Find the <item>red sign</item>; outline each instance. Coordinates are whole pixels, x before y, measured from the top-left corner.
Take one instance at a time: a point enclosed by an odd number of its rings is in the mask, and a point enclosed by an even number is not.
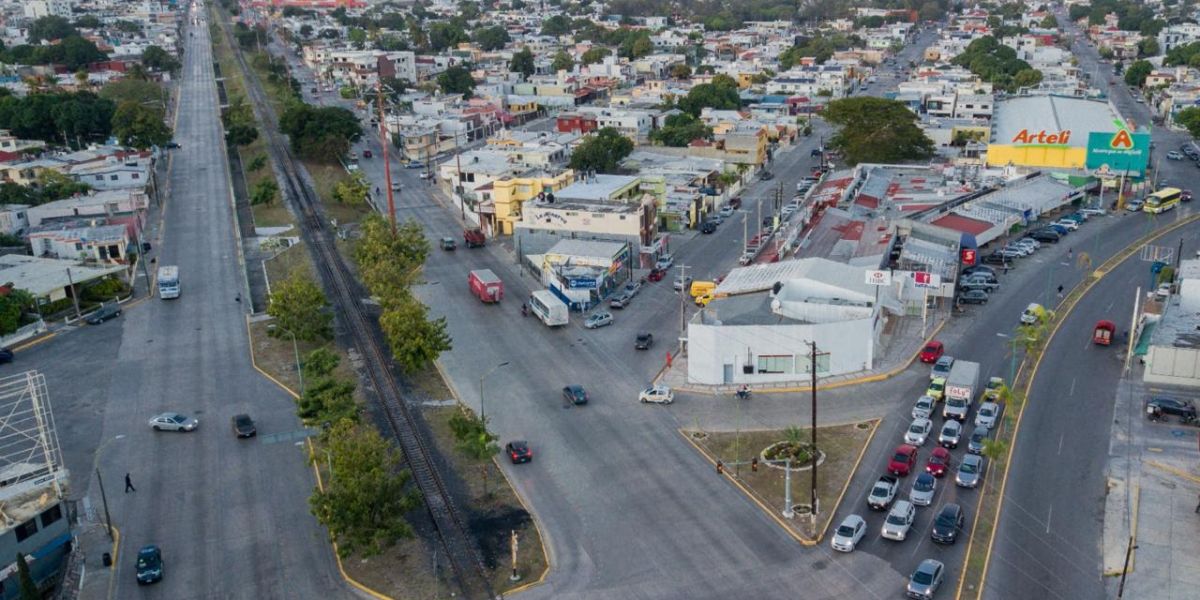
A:
[[[961,261],[963,265],[970,266],[976,264],[977,254],[977,250],[972,248],[966,248],[961,250]]]
[[[931,285],[932,281],[932,274],[928,272],[914,272],[913,277],[916,284],[921,285]]]

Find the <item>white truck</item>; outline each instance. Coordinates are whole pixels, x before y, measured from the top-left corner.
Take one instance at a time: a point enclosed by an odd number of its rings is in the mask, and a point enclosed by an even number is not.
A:
[[[180,284],[178,266],[159,266],[157,273],[157,283],[159,295],[161,299],[173,299],[180,297]]]
[[[953,418],[961,422],[966,420],[972,401],[979,389],[979,379],[980,367],[979,363],[956,359],[946,380],[945,391],[945,402],[943,410],[943,417],[947,419]]]
[[[553,327],[567,325],[569,321],[569,307],[552,292],[548,290],[533,291],[530,297],[529,304],[530,309],[546,326]]]

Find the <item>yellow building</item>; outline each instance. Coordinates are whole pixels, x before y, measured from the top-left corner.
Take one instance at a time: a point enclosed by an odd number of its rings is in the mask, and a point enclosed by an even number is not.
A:
[[[997,102],[992,122],[986,160],[989,166],[1017,166],[1072,170],[1083,169],[1087,166],[1089,137],[1092,133],[1115,131],[1114,122],[1122,122],[1121,118],[1106,101],[1051,95],[1010,97]]]
[[[514,224],[520,221],[523,203],[536,198],[542,193],[556,192],[576,181],[574,170],[568,169],[556,174],[545,172],[535,173],[520,177],[507,177],[497,180],[477,189],[486,204],[490,198],[493,209],[492,217],[493,221],[491,230],[498,234],[512,235]]]

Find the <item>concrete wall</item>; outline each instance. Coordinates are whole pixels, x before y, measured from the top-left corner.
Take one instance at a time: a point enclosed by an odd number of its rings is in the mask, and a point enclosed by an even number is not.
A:
[[[869,319],[822,324],[722,326],[691,323],[688,328],[688,381],[696,384],[719,385],[724,383],[724,365],[733,365],[733,384],[748,383],[752,384],[808,381],[807,368],[799,365],[795,373],[743,374],[743,364],[757,365],[759,355],[790,355],[807,360],[809,351],[806,342],[816,341],[819,352],[829,352],[829,372],[818,372],[818,376],[830,376],[863,371],[871,366],[874,341],[874,319]]]
[[[1148,383],[1152,383],[1200,387],[1200,349],[1180,348],[1165,346],[1151,346],[1145,358],[1146,364],[1143,376],[1143,380]]]

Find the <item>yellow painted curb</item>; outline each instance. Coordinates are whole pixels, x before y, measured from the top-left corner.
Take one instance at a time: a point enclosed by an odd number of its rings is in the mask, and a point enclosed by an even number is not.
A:
[[[856,473],[864,457],[867,449],[871,443],[882,422],[882,418],[878,419],[873,419],[867,422],[872,423],[872,429],[868,438],[861,448],[859,455],[845,480],[842,490],[835,503],[832,510],[836,512],[843,500],[851,481]],[[820,544],[832,521],[831,519],[818,534],[816,542]]]
[[[14,352],[22,351],[42,343],[57,336],[57,332],[51,332],[29,341],[24,342],[12,348]]]
[[[547,538],[544,533],[538,518],[516,486],[512,482],[493,456],[492,460],[522,506],[531,517],[538,535],[546,567],[537,579],[508,590],[503,594],[514,594],[528,590],[543,583],[551,571],[552,563],[547,547]]]
[[[1155,231],[1140,238],[1109,258],[1095,271],[1096,276],[1081,282],[1078,293],[1073,292],[1058,310],[1054,320],[1054,325],[1043,347],[1047,349],[1064,322],[1080,301],[1101,279],[1126,260],[1132,257],[1140,247],[1154,240],[1200,220],[1200,213],[1183,219],[1161,230]],[[998,503],[992,521],[993,534],[990,538],[979,583],[980,591],[986,586],[986,580],[995,539],[995,532],[1005,499],[1004,495],[1011,465],[1005,465],[1004,477],[1001,483]],[[1033,371],[1023,387],[1025,403],[1018,416],[1008,454],[1009,460],[1014,452],[1025,410],[1031,400],[1028,393],[1034,382],[1044,353],[1040,353],[1032,366]],[[969,562],[975,536],[975,526],[979,522],[976,520],[963,562],[964,566]],[[966,579],[960,577],[955,599],[961,598]],[[980,493],[976,513],[982,505],[985,495]],[[1027,361],[1023,359],[1021,367],[1022,372]]]
[[[1130,515],[1131,523],[1130,537],[1136,542],[1138,523],[1138,508],[1140,504],[1140,485],[1133,485],[1133,496]],[[1111,569],[1103,572],[1103,576],[1110,577],[1115,577],[1135,571],[1136,561],[1136,543],[1129,551],[1129,562],[1127,570],[1123,571],[1119,569]]]
[[[250,316],[245,314],[245,319],[250,356],[252,367],[262,375],[293,397],[295,399],[302,397],[289,387],[261,368],[257,365],[254,350],[254,338],[250,330]]]
[[[109,575],[110,578],[108,587],[107,598],[111,600],[114,592],[114,585],[118,575],[116,573],[119,569],[119,547],[121,538],[119,529],[109,523],[108,525],[111,529],[113,534],[112,551],[111,549],[112,565]]]
[[[1164,471],[1165,471],[1174,475],[1195,483],[1200,483],[1200,477],[1172,466],[1159,463],[1155,461],[1146,460],[1142,463]]]
[[[769,507],[762,503],[755,494],[729,473],[725,472],[716,476],[725,478],[735,486],[783,529],[785,533],[804,546],[816,546],[818,542],[804,537],[792,530],[777,512],[775,508]],[[681,429],[677,429],[678,433],[707,461],[715,468],[716,460],[706,451],[698,445]]]

